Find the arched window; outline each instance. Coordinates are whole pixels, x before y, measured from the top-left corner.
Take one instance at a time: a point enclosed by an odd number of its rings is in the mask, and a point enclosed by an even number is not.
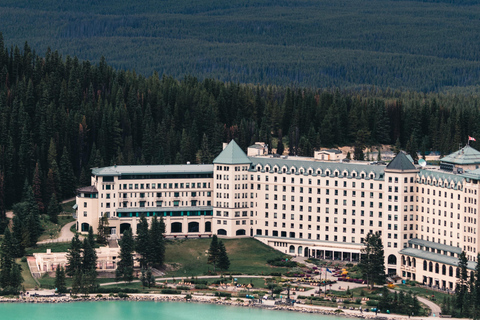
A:
[[[435,273],[439,274],[437,273],[439,273],[439,265],[437,262],[435,265]]]
[[[412,258],[413,267],[416,268],[416,259],[414,258]]]
[[[197,222],[189,222],[188,225],[188,231],[189,233],[194,232],[199,232],[199,223]]]
[[[81,226],[81,232],[88,232],[90,227],[91,226],[87,223],[82,223]]]
[[[426,271],[427,271],[427,261],[424,260],[423,265],[423,270]]]
[[[449,276],[452,277],[453,277],[453,268],[451,265],[449,268]]]
[[[291,254],[295,254],[295,248],[292,244],[289,248],[289,253]]]
[[[442,275],[446,275],[446,266],[444,265],[442,265]]]
[[[299,255],[302,255],[303,251],[303,247],[301,246],[299,246],[297,251]]]
[[[205,222],[205,232],[211,232],[211,223],[212,222],[209,221]]]
[[[182,231],[182,223],[178,222],[175,222],[171,224],[171,233],[181,233]]]
[[[236,235],[239,236],[246,235],[246,231],[244,229],[240,229],[236,231]]]
[[[226,236],[227,235],[227,231],[224,229],[219,229],[217,232],[218,235],[225,235]]]
[[[431,261],[429,264],[429,272],[433,272],[433,264]]]
[[[388,256],[387,263],[391,265],[396,265],[397,263],[397,259],[395,255],[392,254]],[[404,259],[403,255],[402,258]]]

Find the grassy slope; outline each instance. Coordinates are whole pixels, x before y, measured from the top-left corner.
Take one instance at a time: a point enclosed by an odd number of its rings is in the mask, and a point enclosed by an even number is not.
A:
[[[281,272],[287,270],[283,268],[274,268],[267,265],[266,261],[274,257],[283,256],[283,254],[253,239],[245,239],[231,240],[227,239],[223,240],[231,263],[229,272],[237,274],[269,274],[272,272]],[[169,242],[166,248],[166,263],[176,267],[176,271],[170,271],[167,275],[182,277],[188,277],[194,275],[201,275],[213,270],[213,266],[207,264],[207,257],[206,253],[210,244],[211,239],[198,239],[194,240],[180,240]]]

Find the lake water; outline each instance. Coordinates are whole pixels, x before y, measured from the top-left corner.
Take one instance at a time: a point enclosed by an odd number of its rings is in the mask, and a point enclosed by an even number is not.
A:
[[[173,302],[133,301],[106,301],[102,302],[82,302],[49,304],[7,303],[0,304],[0,319],[31,320],[101,320],[134,320],[138,319],[199,320],[292,320],[338,320],[343,318],[332,316],[326,316],[318,314],[307,314],[251,308],[247,308],[217,305]]]

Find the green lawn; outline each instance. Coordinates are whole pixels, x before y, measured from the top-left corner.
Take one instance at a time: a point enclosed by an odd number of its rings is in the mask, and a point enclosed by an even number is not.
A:
[[[73,200],[62,204],[63,211],[62,214],[69,213],[67,214],[71,214],[75,212],[75,210],[73,208],[76,202],[76,200]],[[72,220],[73,222],[73,217]]]
[[[43,232],[39,239],[40,241],[44,240],[53,239],[58,237],[61,229],[64,225],[74,220],[71,215],[63,215],[58,217],[58,224],[52,223],[47,216],[43,217],[42,216],[41,223],[43,230]]]
[[[395,285],[394,289],[408,292],[410,291],[413,293],[417,294],[417,296],[421,296],[429,299],[438,303],[442,303],[444,297],[447,297],[452,296],[446,293],[439,292],[428,289],[415,286],[411,286],[400,284],[399,285]]]
[[[51,252],[67,252],[70,246],[70,243],[66,242],[67,243],[59,242],[60,243],[55,243],[43,244],[39,245],[35,248],[27,248],[26,251],[25,255],[31,255],[34,253],[44,253],[48,250],[46,249],[51,249]]]
[[[22,270],[22,276],[24,280],[23,283],[23,287],[27,290],[32,289],[38,286],[38,285],[33,278],[30,272],[27,262],[22,262],[21,259],[16,259],[16,262],[21,266]]]
[[[268,275],[273,272],[286,272],[287,268],[278,268],[267,265],[266,261],[273,258],[284,255],[254,239],[223,239],[231,264],[228,273],[239,274]],[[207,264],[207,251],[210,245],[211,239],[187,239],[170,241],[166,244],[166,263],[172,266],[175,270],[167,272],[166,276],[187,277],[206,274],[210,271],[213,271],[213,266]]]

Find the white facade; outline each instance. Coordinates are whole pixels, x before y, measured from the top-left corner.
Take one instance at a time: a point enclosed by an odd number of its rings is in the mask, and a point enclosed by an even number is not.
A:
[[[433,169],[416,168],[402,152],[387,166],[350,163],[259,157],[247,157],[233,140],[210,165],[136,166],[120,166],[92,169],[92,186],[79,189],[77,200],[77,229],[85,233],[91,225],[96,232],[99,217],[108,215],[111,233],[118,236],[128,227],[135,232],[140,215],[164,217],[167,237],[208,237],[214,234],[229,237],[253,237],[287,254],[338,260],[359,261],[363,239],[370,232],[380,232],[385,250],[386,272],[429,284],[453,289],[459,252],[465,251],[470,262],[469,267],[473,269],[479,248],[476,236],[479,222],[477,218],[480,172],[472,171],[460,174]]]

